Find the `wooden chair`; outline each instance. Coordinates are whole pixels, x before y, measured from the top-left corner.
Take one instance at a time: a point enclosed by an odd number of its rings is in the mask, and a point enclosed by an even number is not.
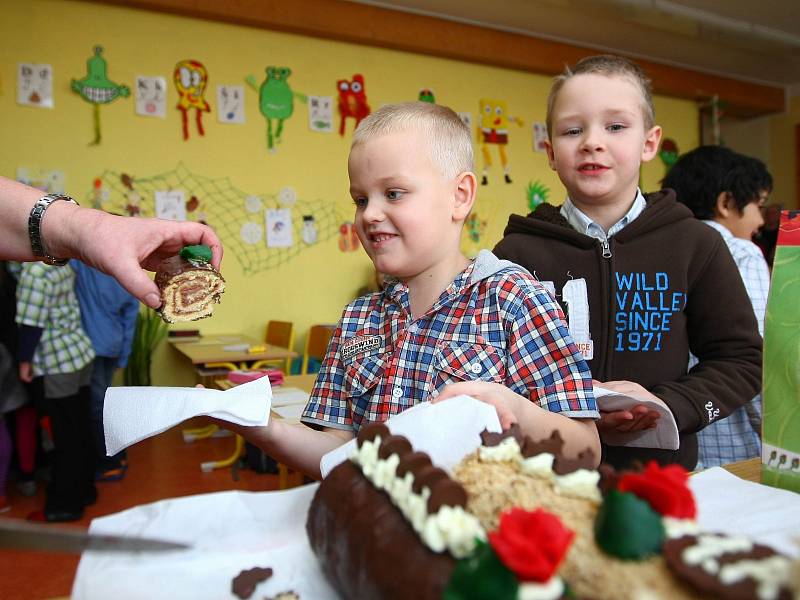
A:
[[[310,328],[305,344],[301,369],[301,374],[308,374],[309,357],[322,361],[325,355],[330,340],[335,330],[335,325],[315,325]]]
[[[294,345],[294,327],[292,322],[270,320],[267,324],[265,339],[266,344],[291,350]],[[288,357],[284,359],[268,360],[259,361],[253,364],[251,368],[256,369],[266,365],[276,365],[283,370],[286,375],[290,375],[292,358]]]

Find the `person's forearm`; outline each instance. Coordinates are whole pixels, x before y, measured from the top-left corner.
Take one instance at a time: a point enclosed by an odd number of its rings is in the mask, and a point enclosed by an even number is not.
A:
[[[316,479],[321,479],[320,466],[320,459],[326,453],[345,443],[348,439],[326,431],[318,431],[301,424],[289,424],[279,419],[272,419],[268,427],[259,427],[241,428],[237,431],[251,443],[258,446],[275,459]]]
[[[548,439],[554,430],[558,430],[564,442],[563,451],[567,457],[575,457],[588,448],[593,452],[595,459],[595,464],[599,466],[601,455],[600,442],[595,423],[592,419],[573,419],[556,412],[546,410],[529,401],[525,401],[518,413],[519,425],[523,433],[535,440]]]

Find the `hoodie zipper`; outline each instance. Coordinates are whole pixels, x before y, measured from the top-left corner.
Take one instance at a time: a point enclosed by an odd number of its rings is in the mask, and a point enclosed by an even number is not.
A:
[[[603,363],[600,367],[600,377],[604,380],[607,378],[610,367],[612,354],[614,349],[613,342],[614,337],[611,328],[613,298],[612,283],[613,279],[611,262],[612,254],[608,238],[599,240],[601,248],[603,261],[603,275],[605,278],[605,287],[607,294],[604,300],[604,305],[603,309],[604,318],[602,330],[606,338],[603,342],[605,346],[605,355]]]
[[[610,245],[607,238],[600,240],[601,245],[602,249],[602,257],[609,260],[612,256],[610,249]]]

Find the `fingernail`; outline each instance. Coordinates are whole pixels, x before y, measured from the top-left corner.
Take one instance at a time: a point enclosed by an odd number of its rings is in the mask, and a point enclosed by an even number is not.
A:
[[[150,307],[154,309],[158,308],[161,304],[161,300],[160,296],[156,293],[148,293],[145,298],[145,303]]]

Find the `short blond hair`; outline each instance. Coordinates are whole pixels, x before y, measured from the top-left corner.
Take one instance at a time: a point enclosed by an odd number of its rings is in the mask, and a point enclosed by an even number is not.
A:
[[[432,162],[440,169],[445,177],[452,178],[463,172],[474,170],[474,158],[470,131],[457,114],[448,107],[425,102],[410,102],[384,105],[366,117],[359,125],[354,134],[351,148],[380,136],[416,128],[425,134]]]
[[[546,123],[548,136],[552,136],[552,114],[558,94],[565,83],[574,76],[584,74],[596,74],[611,77],[622,77],[627,78],[639,88],[642,96],[642,108],[645,130],[652,128],[655,123],[655,114],[653,102],[651,81],[640,67],[628,59],[612,55],[599,55],[583,58],[572,67],[567,66],[563,73],[554,78],[549,94],[547,104]]]

